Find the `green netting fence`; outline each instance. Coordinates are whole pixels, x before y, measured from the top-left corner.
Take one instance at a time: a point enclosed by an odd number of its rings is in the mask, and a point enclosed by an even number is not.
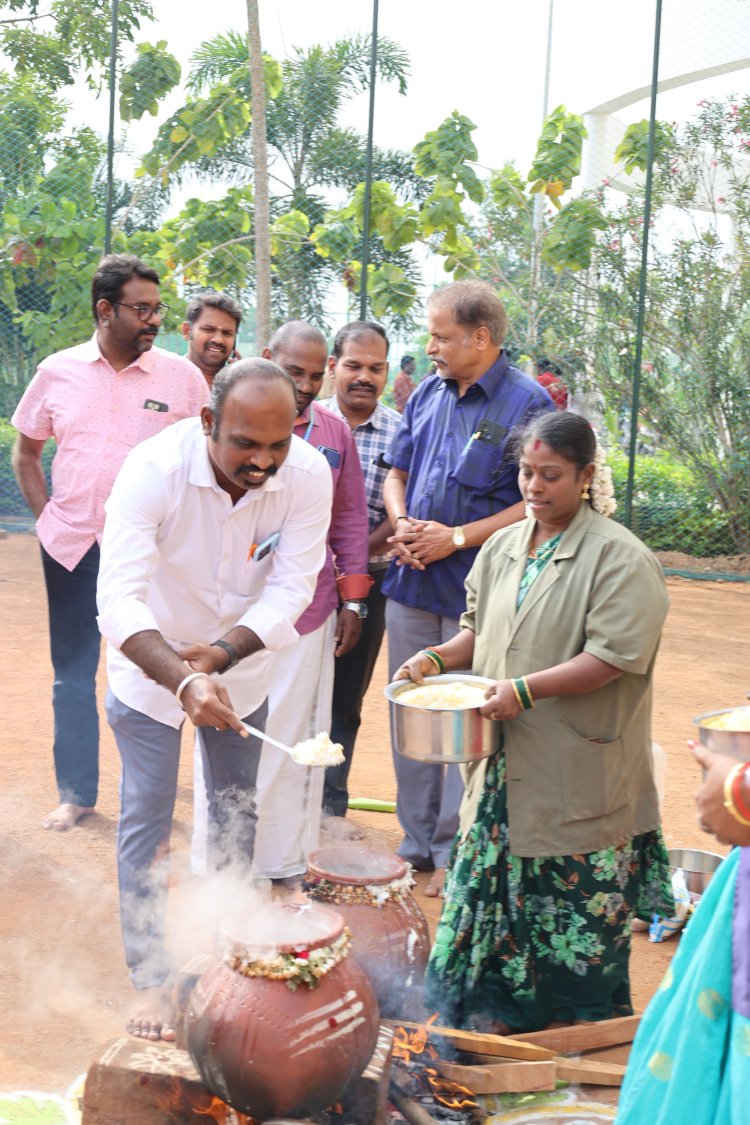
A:
[[[625,54],[628,13],[612,14],[605,30],[575,24],[571,7],[549,0],[529,50],[535,61],[524,88],[497,99],[498,112],[513,113],[518,99],[539,107],[527,152],[496,144],[490,154],[474,121],[488,108],[474,86],[454,81],[453,110],[431,116],[430,101],[418,96],[426,73],[449,82],[454,71],[434,72],[446,44],[439,19],[407,47],[398,38],[403,21],[395,4],[349,5],[347,24],[321,25],[314,40],[288,24],[281,50],[266,48],[253,78],[264,90],[269,195],[267,223],[256,166],[253,90],[248,5],[238,2],[226,23],[196,24],[193,43],[182,60],[172,42],[185,39],[185,15],[164,1],[120,0],[115,11],[95,0],[54,0],[42,10],[34,0],[9,0],[0,11],[0,527],[31,527],[9,463],[15,433],[8,419],[42,357],[90,336],[89,280],[105,248],[136,253],[159,271],[169,312],[159,343],[182,352],[179,330],[188,298],[206,288],[226,290],[244,306],[240,351],[252,355],[273,327],[292,317],[309,320],[328,333],[363,313],[388,327],[394,361],[407,352],[417,358],[417,378],[426,373],[424,300],[435,285],[470,276],[490,281],[508,308],[510,358],[531,374],[556,380],[569,407],[589,416],[609,449],[620,506],[618,514],[678,573],[748,577],[750,564],[750,96],[741,44],[750,41],[750,3],[659,0],[641,6],[636,66],[620,73],[611,22],[622,18]],[[560,105],[555,91],[565,88],[566,44],[577,25],[582,60],[602,49],[604,35],[613,60],[611,81]],[[485,26],[490,37],[493,18],[479,0],[466,0],[464,20]],[[259,0],[261,30],[286,7]],[[400,137],[413,130],[406,145],[390,145],[395,103]],[[264,232],[269,244],[270,272],[259,255]],[[495,33],[507,35],[509,14],[498,15]]]

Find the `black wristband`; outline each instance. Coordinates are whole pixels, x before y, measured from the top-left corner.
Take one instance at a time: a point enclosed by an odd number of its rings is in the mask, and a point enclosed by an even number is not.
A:
[[[218,640],[211,643],[210,647],[219,647],[229,656],[229,662],[223,668],[219,670],[219,674],[223,674],[230,669],[234,667],[239,663],[241,658],[232,644],[223,640]]]

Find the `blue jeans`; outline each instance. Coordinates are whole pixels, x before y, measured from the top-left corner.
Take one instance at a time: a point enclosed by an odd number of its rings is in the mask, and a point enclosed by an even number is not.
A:
[[[54,673],[53,698],[55,771],[60,800],[84,807],[94,807],[97,797],[99,770],[99,724],[96,701],[96,675],[100,656],[101,638],[97,623],[96,589],[99,564],[99,546],[95,543],[71,572],[41,548],[42,562],[47,592],[51,657]]]
[[[177,788],[181,730],[161,723],[123,704],[108,690],[105,704],[107,717],[114,734],[122,762],[121,808],[117,837],[117,851],[121,926],[126,957],[133,985],[140,989],[165,983],[173,973],[164,944],[169,858],[169,841]],[[251,870],[256,825],[255,786],[262,742],[254,736],[243,738],[232,730],[218,732],[208,726],[197,728],[209,804],[208,860],[211,871],[232,863]],[[265,703],[244,721],[264,730],[267,708]]]

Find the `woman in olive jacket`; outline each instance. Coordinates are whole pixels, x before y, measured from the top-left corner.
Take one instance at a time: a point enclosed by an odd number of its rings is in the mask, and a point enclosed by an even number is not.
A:
[[[651,753],[652,674],[668,601],[662,573],[652,554],[634,535],[596,511],[613,509],[610,480],[589,424],[579,416],[561,413],[539,416],[521,438],[519,482],[529,518],[494,535],[484,544],[466,581],[467,605],[458,636],[435,649],[415,654],[395,675],[419,682],[431,673],[467,668],[494,681],[481,712],[503,724],[503,747],[496,756],[467,770],[467,790],[445,891],[445,901],[426,978],[427,1003],[454,1025],[501,1031],[531,1031],[557,1021],[596,1020],[631,1013],[628,967],[632,919],[673,911],[668,859],[661,832]]]

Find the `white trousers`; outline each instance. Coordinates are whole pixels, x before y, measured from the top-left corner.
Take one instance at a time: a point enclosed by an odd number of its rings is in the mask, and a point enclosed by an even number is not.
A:
[[[257,778],[256,801],[258,819],[255,838],[254,869],[260,875],[270,878],[285,878],[307,871],[307,855],[318,845],[325,769],[300,766],[286,753],[264,741]],[[322,732],[330,732],[335,661],[334,638],[337,615],[334,611],[317,630],[301,637],[296,645],[273,655],[271,668],[266,733],[289,746]],[[206,862],[207,804],[201,754],[194,756],[194,820],[192,850],[192,867],[195,872],[205,871]]]

